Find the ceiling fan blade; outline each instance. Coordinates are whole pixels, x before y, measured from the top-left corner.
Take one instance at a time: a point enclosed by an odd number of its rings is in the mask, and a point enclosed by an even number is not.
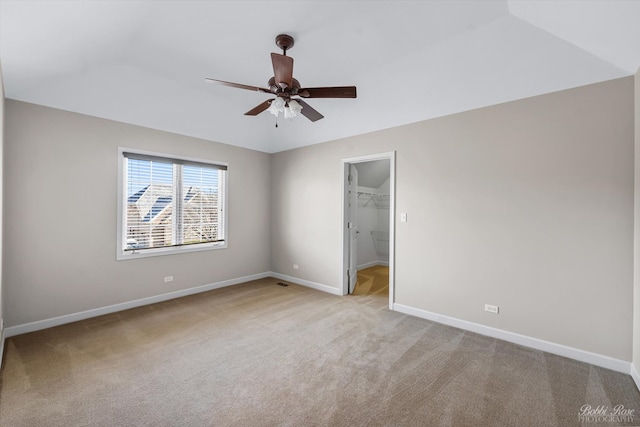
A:
[[[311,121],[314,122],[323,118],[324,118],[324,116],[307,104],[307,103],[300,99],[296,99],[296,103],[297,101],[302,107],[301,113]]]
[[[249,90],[254,91],[258,91],[267,93],[271,93],[272,92],[268,89],[258,87],[229,82],[224,81],[215,79],[207,78],[205,78],[206,81],[214,83],[231,87]]]
[[[292,75],[293,73],[293,58],[283,55],[275,53],[271,53],[272,62],[274,71],[275,82],[282,87],[282,83],[283,84],[287,85],[283,87],[292,87],[293,79]]]
[[[245,113],[245,115],[254,116],[255,116],[268,109],[272,101],[273,100],[267,100],[262,103]]]
[[[298,90],[298,95],[299,95],[305,98],[357,98],[356,90],[356,86],[346,86],[344,87],[331,87],[309,88],[302,88]]]

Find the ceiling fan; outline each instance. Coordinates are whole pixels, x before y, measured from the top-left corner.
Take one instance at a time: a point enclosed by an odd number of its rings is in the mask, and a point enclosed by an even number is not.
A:
[[[204,79],[207,81],[231,87],[273,94],[276,98],[267,100],[245,113],[245,115],[256,116],[267,109],[278,118],[278,113],[282,112],[285,118],[291,118],[300,113],[313,122],[322,119],[324,116],[307,104],[302,98],[356,98],[356,86],[302,88],[298,80],[293,77],[293,58],[286,56],[287,50],[293,47],[294,39],[288,34],[279,34],[275,40],[276,45],[283,50],[283,54],[271,53],[274,75],[268,82],[268,88],[264,88],[235,83],[209,78]]]

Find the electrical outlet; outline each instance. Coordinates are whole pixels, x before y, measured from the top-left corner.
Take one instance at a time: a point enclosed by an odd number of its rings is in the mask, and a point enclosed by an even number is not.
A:
[[[293,269],[298,270],[299,268],[298,264],[293,264]]]
[[[168,276],[164,277],[164,283],[171,282],[174,280],[173,276]]]
[[[494,305],[485,304],[485,311],[488,312],[496,314],[499,314],[499,307]]]

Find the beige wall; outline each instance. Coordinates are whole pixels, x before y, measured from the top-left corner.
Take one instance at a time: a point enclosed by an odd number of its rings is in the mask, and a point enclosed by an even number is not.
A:
[[[5,186],[5,246],[12,249],[5,252],[5,320],[9,327],[221,281],[269,271],[269,156],[264,153],[15,101],[6,100]],[[229,249],[121,261],[116,261],[117,146],[174,154],[229,163]],[[173,275],[174,282],[164,283],[163,277]]]
[[[340,278],[341,178],[340,159],[396,150],[396,212],[408,212],[408,223],[396,223],[396,303],[628,361],[632,358],[634,157],[633,78],[625,78],[499,105],[350,138],[279,153],[272,156],[272,217],[271,270],[338,288]],[[499,316],[484,312],[484,303],[501,306]]]
[[[640,372],[640,68],[635,75],[634,85],[635,93],[635,196],[635,203],[634,256],[634,310],[633,333],[633,365],[638,372]]]

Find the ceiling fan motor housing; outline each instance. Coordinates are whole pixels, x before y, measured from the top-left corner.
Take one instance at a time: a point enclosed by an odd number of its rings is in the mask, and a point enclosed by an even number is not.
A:
[[[298,80],[294,78],[292,80],[292,86],[290,87],[283,88],[279,85],[277,85],[275,81],[275,77],[271,77],[268,82],[268,86],[271,92],[277,95],[287,97],[298,95],[298,92],[301,86]]]

